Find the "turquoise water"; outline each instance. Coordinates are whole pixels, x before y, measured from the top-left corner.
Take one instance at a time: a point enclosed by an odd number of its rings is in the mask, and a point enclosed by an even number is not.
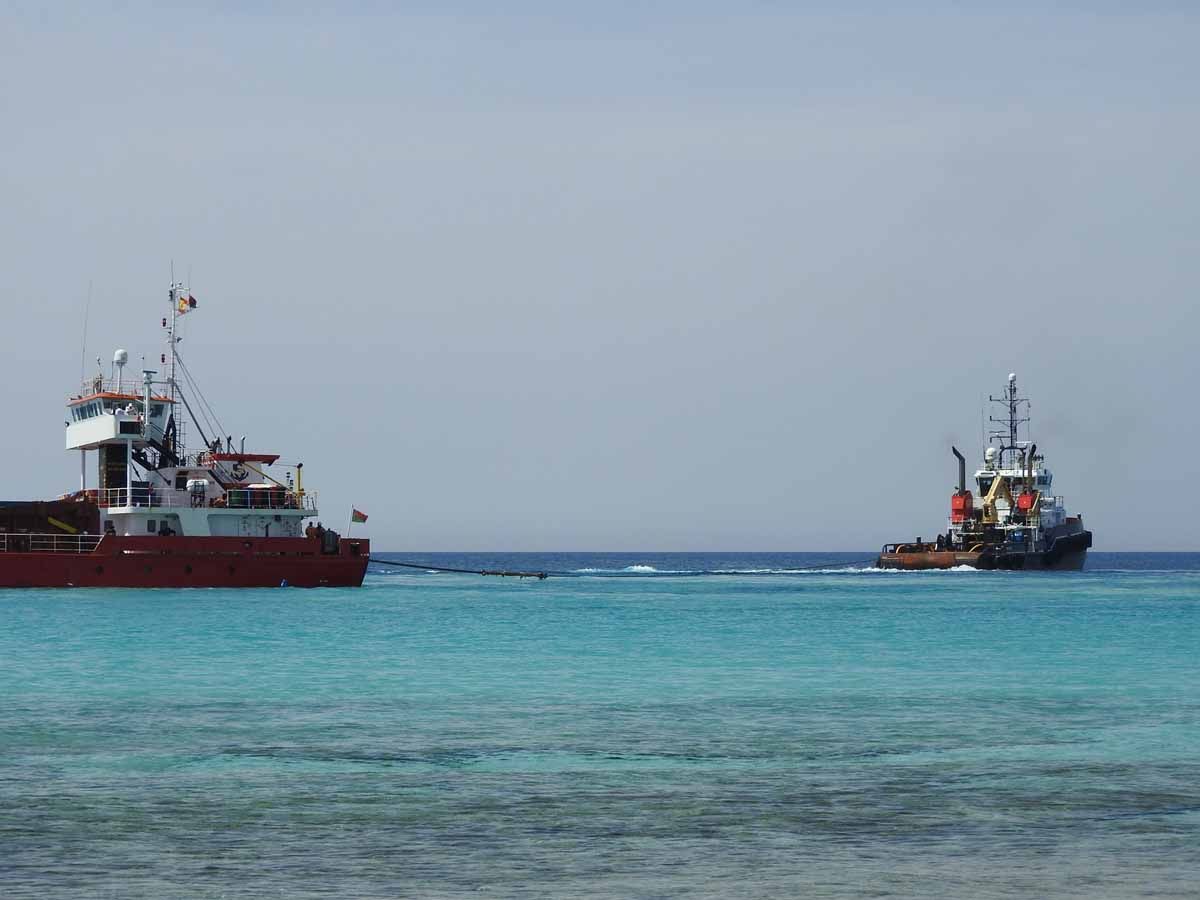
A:
[[[1200,878],[1200,555],[1095,555],[1083,574],[777,571],[825,562],[830,556],[425,556],[435,564],[595,571],[539,582],[378,570],[359,591],[0,591],[0,897],[91,897],[1047,897],[1196,897]],[[743,570],[744,574],[688,577],[666,571]]]

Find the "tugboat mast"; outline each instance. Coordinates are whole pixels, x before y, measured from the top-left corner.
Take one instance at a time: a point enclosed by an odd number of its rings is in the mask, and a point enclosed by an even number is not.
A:
[[[996,429],[989,432],[989,442],[999,442],[999,453],[998,468],[1005,468],[1005,454],[1009,453],[1016,457],[1024,457],[1024,448],[1018,438],[1020,424],[1029,424],[1030,418],[1028,414],[1021,416],[1023,404],[1025,413],[1029,412],[1030,399],[1018,397],[1015,372],[1008,375],[1008,384],[1003,395],[999,398],[989,395],[990,402],[1003,404],[1007,413],[1006,418],[989,417],[989,421],[1005,427],[1001,429]]]

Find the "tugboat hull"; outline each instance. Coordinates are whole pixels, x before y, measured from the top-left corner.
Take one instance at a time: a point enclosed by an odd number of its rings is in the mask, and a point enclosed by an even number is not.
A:
[[[941,550],[918,544],[903,544],[890,547],[880,554],[876,564],[879,569],[918,570],[949,569],[965,566],[983,570],[1027,570],[1078,571],[1083,569],[1087,551],[1092,545],[1092,533],[1086,530],[1057,538],[1049,549],[1042,551],[1007,551],[1000,548],[974,552],[960,552]]]

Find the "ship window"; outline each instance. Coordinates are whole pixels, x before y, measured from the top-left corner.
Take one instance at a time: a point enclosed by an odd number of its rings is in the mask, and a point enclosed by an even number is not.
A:
[[[980,493],[986,495],[989,491],[994,479],[990,477],[978,479]]]
[[[154,419],[161,418],[163,411],[163,404],[159,403],[155,403],[151,405],[150,419]]]
[[[175,481],[175,490],[186,490],[189,473],[186,471],[177,471]]]
[[[153,519],[147,519],[147,532],[152,534],[157,531],[157,521]]]

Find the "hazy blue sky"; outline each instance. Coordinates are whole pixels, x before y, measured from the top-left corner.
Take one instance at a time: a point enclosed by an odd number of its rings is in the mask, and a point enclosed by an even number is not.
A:
[[[304,463],[329,523],[344,523],[351,503],[367,511],[380,549],[858,549],[943,528],[954,476],[951,442],[979,456],[979,397],[1000,390],[1010,369],[1033,397],[1034,432],[1072,509],[1082,511],[1101,549],[1200,549],[1196,471],[1200,249],[1200,16],[1187,4],[1014,5],[1002,12],[957,4],[859,5],[657,3],[581,10],[555,3],[385,5],[230,4],[219,12],[159,4],[121,4],[117,10],[6,4],[0,18],[0,306],[8,423],[0,432],[0,497],[53,496],[77,485],[78,458],[61,450],[63,400],[79,379],[82,316],[89,280],[94,284],[88,358],[122,347],[155,359],[171,259],[200,299],[181,350],[231,432]]]

